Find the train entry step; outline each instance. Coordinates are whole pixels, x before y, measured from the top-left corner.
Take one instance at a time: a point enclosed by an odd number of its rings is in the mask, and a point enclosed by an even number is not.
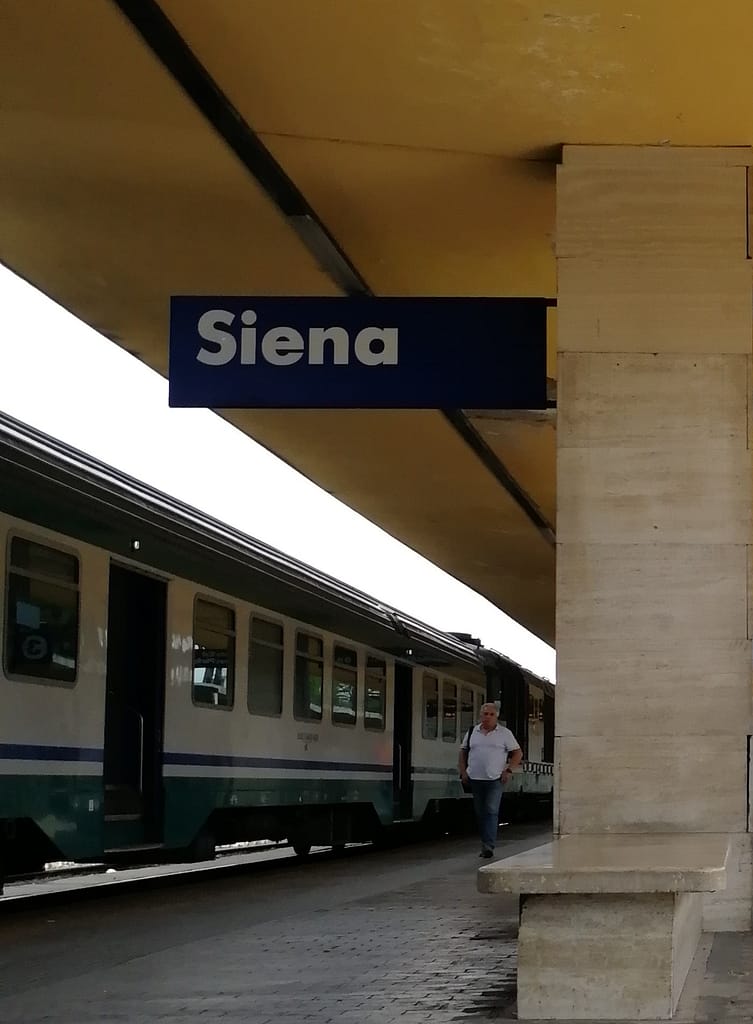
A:
[[[521,903],[518,954],[518,1019],[601,1020],[669,1019],[673,1016],[701,935],[703,893],[725,889],[729,841],[727,836],[700,834],[646,835],[565,836],[543,846],[479,869],[477,885],[480,892],[519,894]]]

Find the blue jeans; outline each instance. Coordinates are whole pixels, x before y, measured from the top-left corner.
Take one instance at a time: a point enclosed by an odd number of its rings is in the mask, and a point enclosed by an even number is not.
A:
[[[480,780],[470,779],[476,817],[478,823],[482,845],[486,848],[494,849],[499,825],[499,811],[502,794],[502,782],[498,780]]]

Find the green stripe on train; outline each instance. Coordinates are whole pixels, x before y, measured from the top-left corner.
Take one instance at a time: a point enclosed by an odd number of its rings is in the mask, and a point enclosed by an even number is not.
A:
[[[103,848],[103,791],[101,777],[68,775],[0,775],[0,819],[31,818],[62,853],[63,858],[74,860],[86,859],[100,855]]]
[[[165,779],[165,843],[170,846],[185,846],[212,811],[219,808],[255,807],[269,809],[276,807],[307,807],[361,804],[372,804],[380,823],[388,826],[393,820],[393,788],[391,780],[315,779],[267,779],[173,777]],[[414,781],[413,818],[421,819],[430,800],[461,798],[462,788],[455,777],[445,779],[439,778]]]
[[[189,777],[169,777],[164,780],[164,843],[171,848],[180,848],[189,844],[213,810],[252,808],[266,809],[330,805],[372,804],[382,825],[393,821],[393,792],[391,780],[317,779],[261,779]],[[101,856],[105,846],[105,830],[102,781],[100,776],[48,775],[0,775],[0,819],[31,818],[56,846],[64,859],[83,860]],[[413,817],[420,820],[430,800],[455,799],[463,794],[455,777],[440,777],[414,780]]]

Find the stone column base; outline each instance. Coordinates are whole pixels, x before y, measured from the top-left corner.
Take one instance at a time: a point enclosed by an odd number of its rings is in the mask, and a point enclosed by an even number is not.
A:
[[[518,958],[518,1019],[601,1020],[669,1019],[673,1016],[701,935],[702,897],[700,893],[648,893],[631,895],[529,895],[522,900]]]

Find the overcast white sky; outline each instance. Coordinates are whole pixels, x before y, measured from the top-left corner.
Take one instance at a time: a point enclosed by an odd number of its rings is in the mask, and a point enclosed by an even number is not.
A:
[[[4,313],[0,349],[0,409],[353,586],[440,629],[468,632],[543,676],[555,680],[555,652],[483,598],[339,502],[209,411],[168,408],[167,381],[62,309],[0,265],[0,307]]]

